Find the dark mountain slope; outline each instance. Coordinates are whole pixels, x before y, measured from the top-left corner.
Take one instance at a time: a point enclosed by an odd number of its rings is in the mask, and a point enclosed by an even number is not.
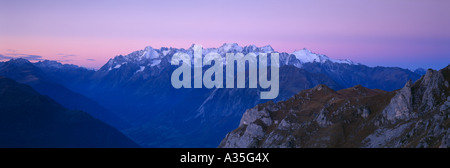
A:
[[[139,147],[139,146],[115,129],[83,112],[68,110],[54,101],[49,97],[41,95],[28,86],[4,77],[0,77],[0,147],[40,147],[99,147]]]
[[[68,78],[64,79],[59,79],[54,76],[65,76],[58,73],[50,73],[52,69],[45,68],[43,64],[37,63],[41,68],[34,65],[27,60],[23,59],[13,59],[0,66],[0,76],[4,76],[25,84],[29,85],[41,94],[49,96],[60,104],[69,109],[81,110],[87,112],[94,117],[106,122],[118,128],[126,127],[127,124],[114,114],[91,99],[85,96],[75,92],[58,83],[60,81],[69,80]],[[76,82],[76,79],[82,77],[73,77],[76,75],[70,75],[71,73],[67,72],[66,76],[72,76],[73,81]],[[59,72],[63,70],[54,70],[53,71]],[[46,71],[44,71],[40,68],[46,69]]]

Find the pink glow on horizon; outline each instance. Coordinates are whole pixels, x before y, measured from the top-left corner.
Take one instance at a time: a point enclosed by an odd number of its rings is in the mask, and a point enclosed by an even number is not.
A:
[[[169,1],[148,1],[140,0],[130,1],[118,0],[105,2],[84,0],[74,1],[44,1],[25,0],[21,1],[0,1],[0,54],[5,55],[14,50],[18,53],[40,55],[45,59],[56,60],[88,67],[98,68],[116,55],[124,55],[148,46],[155,48],[165,47],[188,48],[192,43],[201,44],[205,47],[219,47],[224,43],[234,42],[242,46],[253,44],[257,46],[271,45],[276,51],[290,53],[298,49],[307,48],[314,52],[338,59],[348,59],[371,66],[398,66],[406,68],[429,67],[438,69],[450,63],[450,10],[450,1],[427,0],[370,0],[366,1],[352,0],[337,1],[315,0],[291,1],[287,0],[243,1],[208,1],[204,0],[184,1],[175,0]],[[63,54],[71,55],[62,59]]]

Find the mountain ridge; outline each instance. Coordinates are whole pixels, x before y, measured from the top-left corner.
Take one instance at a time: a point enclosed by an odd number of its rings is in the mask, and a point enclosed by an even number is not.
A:
[[[231,148],[246,148],[259,147],[268,148],[289,147],[293,148],[308,147],[424,147],[441,147],[446,148],[450,147],[450,88],[449,84],[450,78],[450,65],[438,71],[429,69],[420,79],[415,82],[408,81],[401,89],[389,92],[365,88],[357,85],[351,88],[335,91],[324,85],[319,85],[311,89],[304,90],[287,100],[276,103],[270,102],[258,105],[246,111],[242,117],[239,127],[227,134],[218,147]]]
[[[68,110],[47,96],[43,96],[27,85],[18,83],[11,79],[0,76],[0,147],[15,148],[62,148],[60,147],[71,148],[87,147],[94,148],[121,148],[125,147],[130,148],[140,147],[117,130],[110,126],[82,111]]]
[[[94,101],[121,120],[126,122],[122,127],[118,127],[114,120],[109,120],[111,124],[118,128],[140,145],[144,147],[216,147],[220,142],[225,134],[237,127],[240,119],[245,110],[267,101],[259,99],[259,88],[255,89],[176,89],[171,86],[170,81],[171,74],[177,67],[170,64],[171,56],[177,52],[183,52],[193,56],[193,44],[189,49],[182,49],[162,47],[158,50],[149,46],[145,48],[126,55],[120,55],[110,59],[103,67],[96,71],[70,66],[63,66],[50,62],[34,63],[51,81],[88,98]],[[376,69],[360,64],[342,63],[329,61],[328,57],[303,49],[304,54],[311,57],[310,61],[297,59],[295,55],[286,53],[280,53],[280,94],[274,101],[283,101],[303,90],[311,88],[319,84],[325,84],[336,91],[358,84],[373,89],[393,90],[401,88],[407,80],[416,81],[420,76],[404,69],[388,67]],[[227,43],[217,48],[203,48],[203,55],[208,52],[241,52],[246,53],[251,52],[266,53],[275,52],[271,46],[258,47],[251,45],[242,47],[232,43]],[[19,70],[14,73],[23,72]]]
[[[86,69],[70,65],[60,65],[53,62],[42,62],[32,63],[25,59],[20,58],[18,59],[13,59],[0,66],[0,75],[16,80],[17,82],[29,85],[41,94],[49,96],[68,109],[80,110],[88,112],[91,115],[119,128],[126,126],[120,119],[93,100],[66,87],[68,83],[76,84],[77,82],[73,76],[83,76],[84,74],[75,73],[75,75],[69,75],[70,72],[60,72],[62,67],[76,68],[76,69],[85,71]],[[70,77],[65,79],[61,79],[55,76],[66,77]],[[43,63],[50,64],[49,67],[44,66]]]

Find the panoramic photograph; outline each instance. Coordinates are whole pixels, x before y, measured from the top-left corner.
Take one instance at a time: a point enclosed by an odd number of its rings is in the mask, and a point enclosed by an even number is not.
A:
[[[450,1],[438,0],[341,0],[226,0],[170,0],[164,1],[142,0],[64,0],[0,0],[0,148],[159,148],[294,148],[450,148]],[[234,162],[234,156],[197,155],[187,152],[175,159],[181,162]],[[251,157],[268,162],[271,155],[255,152]]]

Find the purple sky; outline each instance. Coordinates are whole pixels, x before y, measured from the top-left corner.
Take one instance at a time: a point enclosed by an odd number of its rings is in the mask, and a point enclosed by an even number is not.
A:
[[[227,42],[235,42],[242,46],[253,44],[260,46],[269,44],[277,51],[290,53],[297,49],[308,48],[314,52],[338,59],[347,58],[357,62],[371,66],[396,66],[413,69],[418,67],[440,69],[450,64],[450,1],[446,0],[316,0],[275,0],[271,1],[257,0],[252,1],[240,0],[228,0],[218,1],[202,0],[152,1],[146,0],[136,1],[124,0],[120,1],[104,0],[100,1],[86,0],[0,0],[0,59],[21,56],[42,56],[42,59],[60,60],[64,63],[68,63],[97,68],[103,65],[108,59],[120,54],[127,54],[133,51],[142,49],[146,46],[157,48],[164,46],[182,48],[187,48],[193,43],[201,44],[205,47],[218,47]]]

